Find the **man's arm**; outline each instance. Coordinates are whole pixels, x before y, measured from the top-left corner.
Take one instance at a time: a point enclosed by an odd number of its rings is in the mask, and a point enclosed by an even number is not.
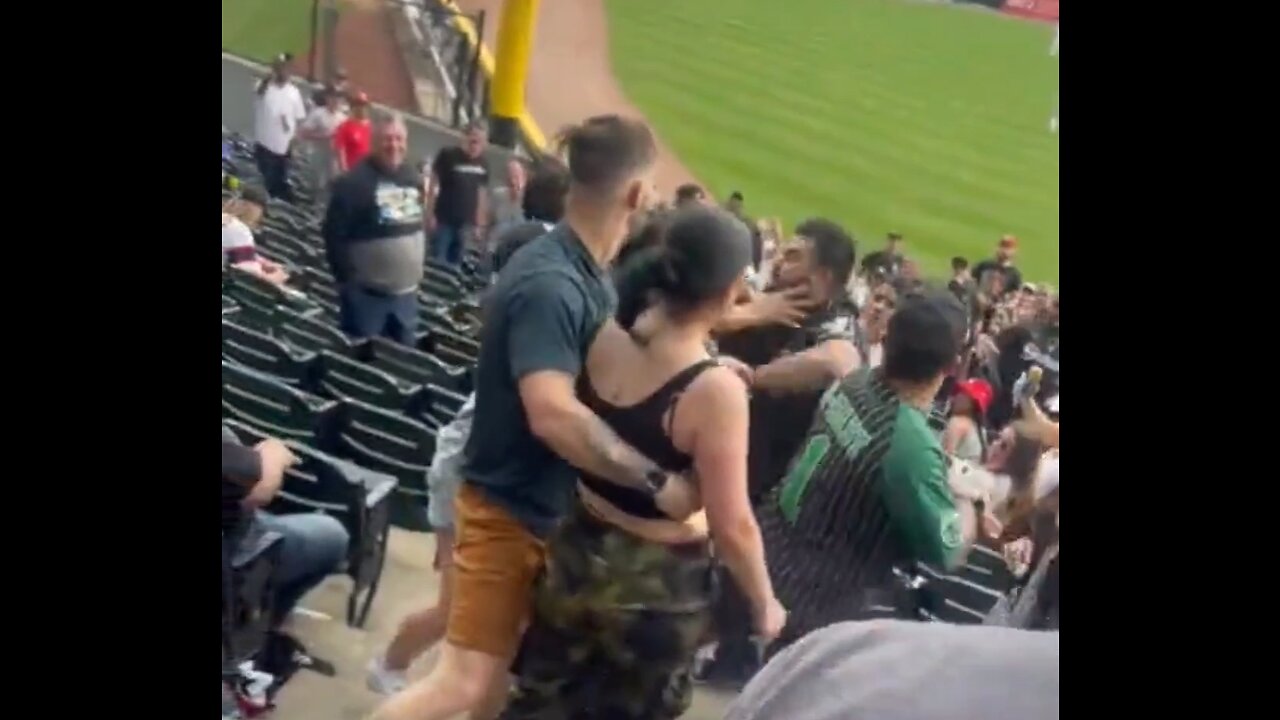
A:
[[[810,298],[808,288],[791,288],[786,290],[755,294],[747,301],[733,306],[720,321],[715,329],[717,333],[731,333],[751,327],[775,324],[779,324],[797,327],[812,308],[814,303]]]
[[[853,343],[846,339],[833,338],[820,343],[804,351],[783,357],[755,370],[753,389],[768,392],[786,393],[824,388],[849,374],[861,364],[861,359]]]
[[[667,477],[661,468],[622,440],[594,413],[576,398],[575,382],[582,365],[581,335],[587,310],[582,293],[567,277],[552,273],[531,279],[508,299],[506,307],[494,310],[507,313],[510,365],[532,433],[564,459],[579,469],[620,485],[651,493],[657,490],[654,483]]]
[[[881,493],[896,532],[917,560],[953,568],[962,564],[968,548],[976,536],[978,525],[973,503],[966,500],[956,501],[950,488],[945,459],[939,447],[932,441],[927,428],[899,420],[899,425],[882,465]]]

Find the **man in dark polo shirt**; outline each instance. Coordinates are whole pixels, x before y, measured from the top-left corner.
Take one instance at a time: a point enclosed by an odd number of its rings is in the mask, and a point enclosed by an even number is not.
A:
[[[380,336],[413,346],[418,314],[417,287],[423,276],[424,250],[422,178],[405,160],[408,136],[402,120],[393,116],[379,119],[375,127],[373,152],[334,182],[321,232],[332,272],[339,285],[341,329],[356,339]]]
[[[578,469],[651,494],[660,508],[680,518],[693,509],[690,485],[664,472],[621,440],[575,396],[575,382],[594,334],[612,314],[616,300],[606,268],[622,245],[631,215],[644,205],[656,156],[653,134],[643,123],[614,116],[593,117],[564,135],[571,181],[564,222],[518,251],[503,269],[489,301],[476,378],[476,406],[456,507],[455,582],[445,644],[433,673],[392,698],[371,716],[372,720],[442,720],[473,709],[497,690],[505,690],[505,672],[517,648],[530,605],[533,584],[544,563],[544,538],[568,506]]]
[[[717,338],[719,352],[746,364],[740,371],[749,378],[752,389],[748,481],[753,504],[757,505],[785,472],[787,463],[799,448],[823,390],[865,362],[865,348],[859,352],[857,320],[846,309],[843,292],[855,265],[854,241],[840,225],[825,219],[811,219],[800,224],[795,231],[796,240],[785,249],[775,268],[775,280],[769,291],[775,293],[807,288],[812,310],[795,325],[771,324],[724,333]],[[724,583],[717,614],[720,643],[714,660],[706,669],[707,680],[738,686],[749,678],[757,661],[754,646],[749,642],[750,617],[746,603],[732,583]]]

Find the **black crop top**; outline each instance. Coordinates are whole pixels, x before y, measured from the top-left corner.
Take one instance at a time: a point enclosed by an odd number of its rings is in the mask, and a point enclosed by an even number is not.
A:
[[[635,404],[621,407],[610,404],[599,397],[592,386],[585,370],[579,376],[577,392],[582,402],[606,422],[619,437],[668,472],[679,473],[688,470],[692,464],[692,458],[675,447],[666,432],[667,414],[684,390],[705,370],[718,364],[714,359],[707,359],[694,364],[681,371],[648,397]],[[647,493],[615,484],[582,472],[581,481],[593,491],[627,514],[642,518],[666,518]]]

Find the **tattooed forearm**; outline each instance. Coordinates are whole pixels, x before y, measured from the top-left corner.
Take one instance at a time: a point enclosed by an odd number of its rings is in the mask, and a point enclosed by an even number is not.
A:
[[[658,466],[624,441],[603,421],[593,413],[589,413],[583,418],[580,434],[593,458],[592,467],[582,468],[616,484],[648,492],[653,491],[649,479],[652,473],[659,470]]]

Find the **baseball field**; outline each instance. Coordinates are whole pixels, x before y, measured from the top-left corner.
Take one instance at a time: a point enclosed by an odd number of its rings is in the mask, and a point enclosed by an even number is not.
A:
[[[862,253],[878,246],[887,230],[904,232],[908,249],[933,275],[945,272],[950,256],[987,257],[1001,233],[1015,233],[1021,240],[1019,263],[1028,279],[1058,282],[1058,136],[1047,129],[1057,90],[1058,60],[1047,55],[1054,28],[968,7],[901,0],[606,0],[613,70],[629,98],[643,111],[683,163],[719,197],[740,189],[754,215],[779,215],[789,224],[809,214],[823,214],[846,223],[862,240]]]

